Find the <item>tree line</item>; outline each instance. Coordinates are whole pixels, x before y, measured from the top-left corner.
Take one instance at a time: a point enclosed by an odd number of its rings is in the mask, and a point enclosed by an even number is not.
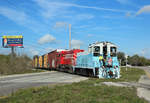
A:
[[[128,66],[129,65],[136,66],[150,66],[150,59],[148,59],[142,56],[140,56],[137,54],[136,54],[132,56],[128,56],[127,61]],[[123,52],[118,52],[117,55],[120,62],[121,60],[121,65],[124,66],[126,65],[126,60],[125,53]]]

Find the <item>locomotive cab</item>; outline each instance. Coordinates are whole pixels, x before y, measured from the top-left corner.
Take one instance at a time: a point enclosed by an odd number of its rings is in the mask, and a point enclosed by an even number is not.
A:
[[[97,42],[96,43],[90,44],[88,49],[89,53],[93,55],[94,57],[98,57],[102,55],[103,53],[103,45],[101,43]]]
[[[117,46],[114,44],[110,42],[98,42],[91,44],[88,49],[89,49],[89,53],[93,55],[94,61],[95,62],[99,63],[97,62],[99,62],[100,66],[98,67],[97,66],[96,64],[95,67],[96,68],[99,68],[99,71],[101,71],[101,73],[104,69],[106,71],[102,73],[104,73],[105,74],[101,74],[100,72],[98,73],[100,74],[107,78],[118,77],[119,79],[119,73],[117,74],[118,76],[115,76],[116,72],[115,74],[116,69],[118,71],[117,69],[119,69],[119,63],[117,57]]]
[[[89,53],[93,54],[93,56],[102,56],[106,59],[107,56],[115,57],[117,52],[117,46],[116,46],[113,44],[109,42],[95,42],[97,43],[90,44],[88,49]]]

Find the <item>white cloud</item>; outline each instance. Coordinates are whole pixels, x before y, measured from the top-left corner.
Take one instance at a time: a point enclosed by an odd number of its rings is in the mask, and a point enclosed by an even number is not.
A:
[[[150,58],[150,48],[145,48],[142,50],[140,50],[142,51],[138,54],[147,58]]]
[[[38,55],[39,53],[40,52],[32,48],[29,49],[29,50],[32,55]]]
[[[94,18],[94,15],[88,14],[80,14],[76,15],[76,18],[79,20],[91,19]]]
[[[11,20],[16,22],[20,24],[24,24],[24,20],[25,22],[27,20],[27,16],[24,12],[18,11],[5,7],[0,7],[0,14],[10,19]]]
[[[129,2],[129,0],[115,0],[118,2],[122,4],[128,4]]]
[[[130,11],[129,13],[128,11],[126,14],[126,17],[130,17],[131,15]]]
[[[91,26],[89,25],[83,25],[76,27],[81,29],[82,28],[87,28]]]
[[[65,9],[67,9],[67,5],[66,7],[65,5],[58,2],[53,2],[46,0],[33,0],[42,8],[41,12],[43,17],[48,18],[49,18],[53,17],[58,16],[65,13],[66,12]]]
[[[56,22],[56,25],[55,23],[54,28],[59,28],[64,27],[68,24],[65,22]]]
[[[98,26],[91,29],[96,30],[105,30],[103,31],[107,30],[111,30],[113,28],[107,27],[100,27]]]
[[[91,37],[93,36],[93,34],[89,34],[86,36]]]
[[[72,48],[78,48],[79,49],[82,44],[83,46],[83,42],[79,40],[73,40],[75,39],[71,40],[71,44]]]
[[[38,40],[39,45],[40,44],[51,43],[55,43],[56,42],[56,38],[49,34],[47,34],[45,35]]]
[[[37,27],[44,28],[44,27],[45,26],[40,23],[36,21],[24,12],[19,10],[6,7],[2,7],[1,5],[0,10],[0,15],[1,15],[11,20],[17,24],[18,24],[25,27],[30,29],[31,30],[35,32],[38,32],[38,34],[40,30],[38,29],[37,28]]]
[[[143,7],[135,14],[138,15],[139,15],[143,13],[150,13],[150,5],[147,5]]]
[[[67,16],[63,14],[67,14],[69,13],[70,15],[71,10],[70,12],[70,8],[74,7],[77,8],[90,9],[102,11],[116,12],[120,12],[124,13],[128,11],[124,10],[117,9],[105,8],[92,6],[88,6],[80,5],[72,3],[60,2],[56,2],[45,0],[33,0],[42,8],[41,11],[42,15],[46,18],[51,18],[57,16],[63,16],[61,15],[65,16]]]

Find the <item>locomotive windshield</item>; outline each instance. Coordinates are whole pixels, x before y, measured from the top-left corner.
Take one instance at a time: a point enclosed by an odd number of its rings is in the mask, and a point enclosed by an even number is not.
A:
[[[95,51],[93,52],[100,52],[100,47],[98,46],[96,46],[94,47]]]
[[[100,47],[99,46],[95,46],[94,49],[94,56],[99,56],[100,54]]]
[[[110,50],[111,56],[116,56],[117,48],[115,47],[111,47]]]

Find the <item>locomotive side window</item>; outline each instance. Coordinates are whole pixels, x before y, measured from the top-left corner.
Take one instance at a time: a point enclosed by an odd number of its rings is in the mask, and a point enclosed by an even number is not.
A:
[[[100,52],[100,47],[99,46],[95,46],[94,48],[94,52]]]
[[[116,56],[117,48],[115,47],[111,47],[110,50],[111,56]]]
[[[99,46],[95,46],[94,48],[94,52],[93,55],[95,56],[99,56],[100,54],[100,47]]]

